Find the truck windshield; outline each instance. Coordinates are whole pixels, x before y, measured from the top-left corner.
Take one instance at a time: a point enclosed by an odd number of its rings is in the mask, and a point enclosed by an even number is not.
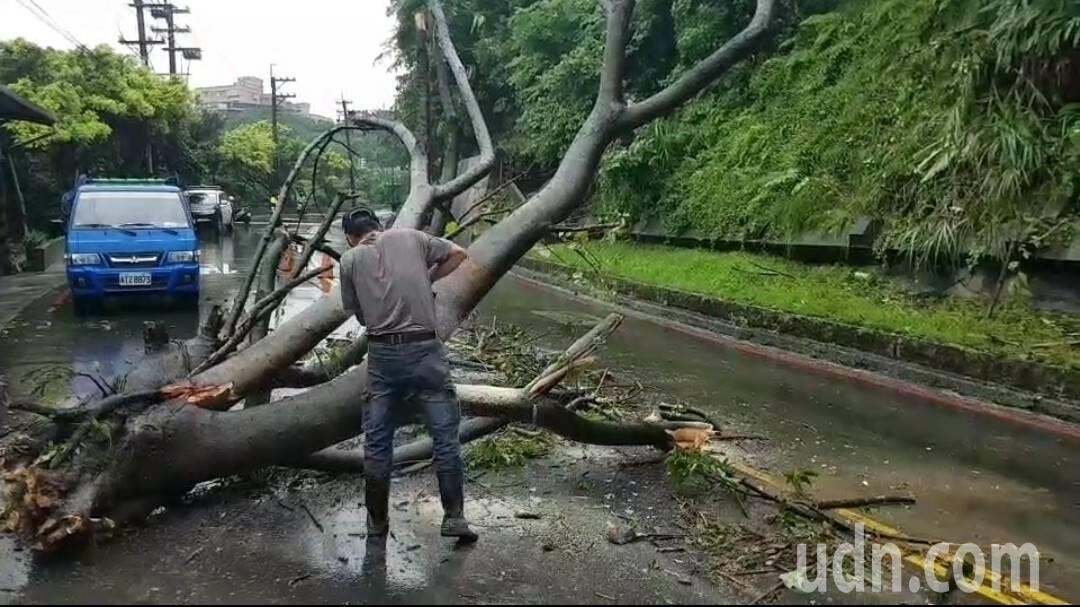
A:
[[[81,192],[77,199],[73,221],[73,227],[95,227],[138,226],[172,228],[189,226],[181,198],[177,192],[164,192],[113,191],[111,192]]]

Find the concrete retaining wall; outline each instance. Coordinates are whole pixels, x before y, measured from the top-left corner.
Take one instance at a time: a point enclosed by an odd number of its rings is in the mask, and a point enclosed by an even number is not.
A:
[[[64,237],[58,237],[45,241],[41,246],[27,250],[27,266],[25,270],[35,272],[41,272],[45,271],[51,267],[62,262],[65,248]]]

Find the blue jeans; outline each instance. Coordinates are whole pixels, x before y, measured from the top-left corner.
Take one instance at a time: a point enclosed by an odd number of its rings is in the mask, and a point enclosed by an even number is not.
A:
[[[426,341],[396,345],[370,341],[367,357],[371,399],[364,416],[365,448],[365,474],[371,479],[389,481],[392,469],[393,441],[395,430],[409,419],[409,401],[413,400],[420,405],[434,447],[433,458],[435,467],[440,478],[451,475],[460,479],[463,469],[459,438],[460,406],[449,378],[449,363],[442,343],[436,339]]]

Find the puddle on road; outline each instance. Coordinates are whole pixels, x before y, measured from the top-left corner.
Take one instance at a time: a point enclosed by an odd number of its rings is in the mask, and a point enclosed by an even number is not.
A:
[[[198,309],[179,306],[163,298],[148,300],[110,299],[102,312],[78,317],[64,292],[52,293],[26,309],[7,326],[3,333],[4,348],[0,352],[0,372],[6,376],[14,391],[26,394],[42,383],[34,375],[47,367],[63,367],[109,379],[124,375],[144,354],[143,330],[145,322],[156,322],[167,327],[171,339],[186,339],[194,336],[214,305],[229,301],[244,279],[261,235],[256,229],[238,226],[232,235],[219,235],[212,232],[200,233],[201,291]],[[48,382],[41,399],[67,405],[98,394],[93,380],[83,377],[60,377]],[[313,281],[295,290],[274,317],[275,324],[302,309],[325,293]],[[343,337],[359,328],[353,320],[335,332],[335,336]]]

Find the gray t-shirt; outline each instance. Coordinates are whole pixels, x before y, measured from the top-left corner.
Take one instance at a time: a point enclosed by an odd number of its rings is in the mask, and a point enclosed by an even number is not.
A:
[[[455,245],[445,239],[434,237],[421,231],[409,229],[391,229],[378,234],[373,242],[356,246],[344,253],[341,258],[341,293],[343,306],[347,312],[353,313],[371,335],[430,330],[436,330],[434,297],[429,272],[431,267],[447,259]]]

